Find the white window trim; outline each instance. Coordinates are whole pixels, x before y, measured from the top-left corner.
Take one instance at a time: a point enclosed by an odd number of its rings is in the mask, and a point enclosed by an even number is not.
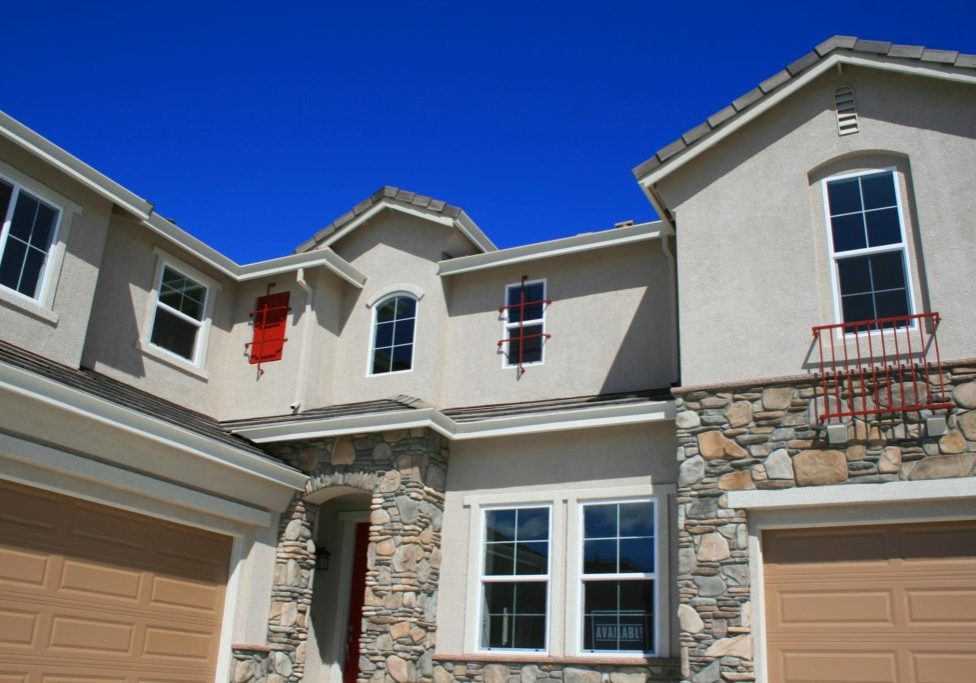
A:
[[[548,291],[547,278],[538,278],[533,280],[519,281],[505,285],[504,292],[504,302],[507,307],[509,289],[537,284],[543,284],[543,300],[547,299]],[[509,308],[505,308],[501,317],[502,325],[502,339],[509,339],[511,329],[518,329],[519,323],[510,323],[508,317]],[[509,363],[508,341],[499,346],[499,350],[503,369],[515,369],[519,368],[519,363]],[[528,321],[522,321],[523,326],[542,324],[542,334],[546,334],[546,315],[549,307],[548,303],[542,305],[542,317]],[[544,336],[541,340],[541,352],[539,361],[521,363],[522,367],[542,366],[545,362],[547,340]]]
[[[7,215],[0,217],[0,257],[5,252],[9,228],[8,219],[15,206],[17,197],[22,189],[58,211],[44,270],[40,278],[37,296],[31,297],[15,290],[0,285],[0,300],[19,308],[32,315],[53,324],[57,324],[59,317],[53,310],[53,304],[62,269],[68,235],[74,215],[82,213],[82,208],[74,202],[5,163],[0,162],[0,179],[14,187]]]
[[[416,366],[416,355],[419,315],[419,309],[420,299],[410,291],[398,289],[388,292],[381,298],[375,298],[367,305],[372,310],[369,331],[369,338],[366,377],[382,377],[407,374],[413,372]],[[390,299],[399,297],[407,297],[415,301],[414,325],[413,336],[411,342],[411,362],[410,369],[377,373],[373,372],[374,357],[377,321],[377,312],[381,304]]]
[[[208,379],[209,375],[204,369],[206,361],[215,295],[220,288],[219,283],[183,261],[170,255],[158,248],[154,248],[157,258],[152,290],[147,298],[147,308],[143,334],[137,344],[140,351],[178,369],[203,379]],[[159,294],[163,272],[166,267],[172,269],[204,286],[206,290],[202,319],[198,321],[167,306],[166,311],[199,325],[194,347],[193,359],[187,359],[169,350],[152,343],[151,339],[158,306],[163,305],[159,300]]]
[[[551,610],[552,604],[553,547],[554,507],[553,501],[532,503],[515,503],[487,505],[479,507],[480,532],[478,539],[478,563],[476,567],[477,579],[476,645],[475,651],[480,653],[527,655],[535,654],[542,655],[549,653],[552,636]],[[509,648],[491,648],[483,645],[481,639],[481,626],[484,619],[482,593],[484,584],[499,582],[530,583],[547,583],[546,598],[546,614],[545,643],[543,649]],[[487,576],[484,573],[486,554],[486,539],[485,534],[487,519],[487,512],[496,510],[517,509],[545,509],[549,510],[549,533],[548,538],[549,550],[546,575],[517,575]]]
[[[547,653],[519,650],[510,654],[536,656],[541,660],[564,657],[597,659],[618,658],[622,660],[634,659],[635,653],[587,652],[582,651],[582,595],[579,577],[581,566],[582,532],[581,504],[593,502],[630,502],[647,498],[655,503],[657,578],[655,585],[655,652],[635,655],[641,658],[670,657],[671,618],[670,605],[669,495],[675,493],[675,484],[631,484],[612,487],[577,488],[571,491],[557,490],[510,492],[465,496],[462,503],[469,513],[468,550],[463,648],[465,654],[505,654],[505,651],[480,649],[481,608],[480,581],[483,556],[484,520],[483,509],[550,505],[550,545],[549,616],[547,623]]]
[[[902,253],[910,315],[917,311],[914,288],[912,263],[909,254],[904,206],[901,189],[902,174],[896,166],[866,169],[855,172],[833,175],[824,178],[820,181],[825,225],[828,260],[832,290],[835,323],[840,324],[844,322],[837,261],[847,258],[897,251]],[[834,248],[829,199],[827,187],[830,182],[860,177],[884,172],[892,172],[896,203],[900,225],[900,243],[896,245],[886,245],[842,252],[840,257]],[[918,322],[912,321],[911,325],[905,328],[844,333],[843,328],[838,328],[835,333],[836,338],[854,338],[857,334],[886,335],[893,335],[899,332],[916,331]]]

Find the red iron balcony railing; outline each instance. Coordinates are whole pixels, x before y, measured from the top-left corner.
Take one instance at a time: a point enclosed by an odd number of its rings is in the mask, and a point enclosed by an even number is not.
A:
[[[909,315],[813,327],[816,351],[819,357],[817,413],[821,423],[836,418],[858,417],[929,410],[950,410],[954,405],[947,399],[936,331],[940,321],[938,312]]]

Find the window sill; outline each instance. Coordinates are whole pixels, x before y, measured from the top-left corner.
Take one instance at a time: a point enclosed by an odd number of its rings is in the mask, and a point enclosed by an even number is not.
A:
[[[13,293],[3,288],[0,288],[0,302],[25,313],[46,323],[56,326],[59,320],[59,316],[56,312],[41,305],[25,296]]]
[[[170,354],[148,343],[138,340],[136,343],[136,347],[140,352],[184,373],[205,381],[209,381],[209,373],[208,371],[178,357]]]
[[[483,663],[507,663],[563,665],[618,666],[642,666],[662,664],[673,664],[672,659],[661,657],[625,656],[583,656],[561,657],[549,656],[542,653],[538,654],[490,653],[485,652],[468,654],[434,654],[434,660],[439,661]]]

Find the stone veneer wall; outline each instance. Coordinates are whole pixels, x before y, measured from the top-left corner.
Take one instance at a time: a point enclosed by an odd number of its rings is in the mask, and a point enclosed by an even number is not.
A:
[[[950,386],[955,409],[948,413],[948,433],[935,437],[926,436],[924,414],[912,413],[880,419],[850,421],[847,443],[839,447],[826,443],[826,430],[818,425],[812,402],[822,391],[812,380],[789,383],[682,391],[676,389],[679,474],[678,492],[679,606],[682,675],[685,682],[708,683],[719,681],[749,681],[754,679],[747,517],[746,510],[728,508],[726,492],[747,489],[785,489],[801,486],[877,483],[973,476],[976,462],[976,363],[946,367],[944,375]]]
[[[529,663],[523,662],[438,661],[434,670],[433,683],[450,683],[457,680],[466,683],[534,683],[538,681],[559,681],[567,683],[675,683],[678,679],[678,668],[676,660],[656,659],[640,665],[603,662],[598,664],[591,664],[577,660],[569,664],[563,661]]]
[[[273,446],[273,453],[310,475],[305,492],[297,496],[281,520],[267,638],[270,651],[265,658],[252,646],[235,646],[232,683],[297,683],[303,679],[315,549],[312,536],[317,506],[304,503],[306,496],[329,487],[350,487],[369,492],[372,496],[366,586],[360,647],[360,683],[408,683],[431,681],[436,633],[437,592],[441,557],[441,535],[447,462],[447,441],[427,428],[296,442]]]

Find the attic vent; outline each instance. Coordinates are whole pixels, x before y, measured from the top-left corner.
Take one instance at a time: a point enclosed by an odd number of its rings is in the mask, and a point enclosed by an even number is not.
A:
[[[841,86],[834,93],[838,130],[840,136],[857,133],[859,128],[853,88],[849,86]]]

